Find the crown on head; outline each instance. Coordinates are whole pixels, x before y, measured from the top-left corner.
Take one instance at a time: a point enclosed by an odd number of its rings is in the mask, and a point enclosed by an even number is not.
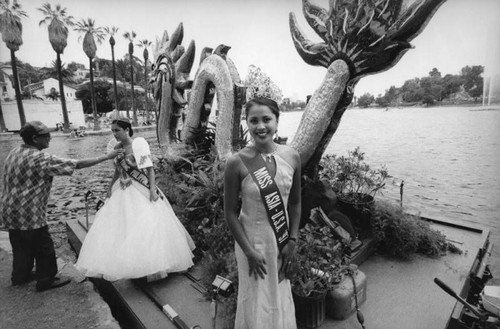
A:
[[[264,73],[260,69],[256,67],[251,66],[250,69],[249,78],[247,78],[248,84],[246,92],[246,97],[248,102],[251,98],[259,97],[263,97],[271,99],[279,103],[282,98],[282,92],[280,88]]]

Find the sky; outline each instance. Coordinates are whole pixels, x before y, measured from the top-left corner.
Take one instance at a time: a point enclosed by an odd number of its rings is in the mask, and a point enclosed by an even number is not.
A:
[[[196,43],[195,63],[191,72],[191,79],[195,76],[201,49],[225,44],[232,47],[228,54],[235,64],[242,79],[246,77],[250,65],[258,65],[282,90],[284,96],[302,100],[320,86],[326,72],[326,68],[310,66],[303,61],[296,51],[291,38],[288,21],[289,13],[294,12],[303,32],[311,41],[321,41],[303,18],[300,0],[110,0],[59,0],[50,4],[60,3],[77,21],[92,17],[98,26],[115,26],[120,29],[116,38],[115,57],[122,58],[127,53],[128,41],[122,37],[124,32],[133,31],[137,33],[137,41],[147,39],[154,42],[166,29],[170,36],[181,21],[184,26],[184,39],[182,44],[186,47],[192,39]],[[486,65],[491,68],[494,63],[500,63],[499,52],[492,56],[494,45],[500,44],[500,0],[448,0],[438,10],[422,33],[411,42],[414,47],[405,54],[396,66],[384,72],[362,78],[355,90],[356,97],[368,92],[376,96],[382,93],[392,85],[401,86],[405,80],[425,76],[435,67],[444,74],[458,74],[461,68],[467,65]],[[23,20],[23,37],[24,43],[16,54],[17,58],[34,66],[50,66],[56,56],[49,42],[47,27],[37,25],[43,17],[37,9],[44,1],[32,0],[18,0],[29,17]],[[88,66],[88,59],[82,49],[82,43],[77,32],[70,31],[68,45],[62,57],[63,64],[75,61]],[[107,40],[98,48],[97,57],[111,59],[111,50]],[[8,61],[11,55],[2,41],[0,47],[0,61]],[[327,8],[328,0],[310,0]],[[142,59],[142,49],[136,48],[134,55]]]

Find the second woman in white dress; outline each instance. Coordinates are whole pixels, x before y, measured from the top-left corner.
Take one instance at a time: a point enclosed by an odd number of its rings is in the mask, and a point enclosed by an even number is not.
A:
[[[125,156],[115,158],[115,173],[111,182],[106,202],[97,213],[93,224],[84,241],[76,266],[81,271],[88,277],[101,277],[110,281],[137,278],[148,276],[155,277],[164,277],[167,273],[184,271],[193,265],[192,261],[194,244],[188,233],[173,211],[172,207],[161,191],[156,187],[154,170],[148,145],[144,138],[132,139],[133,131],[129,119],[112,120],[112,132],[118,143],[117,147],[125,149]]]

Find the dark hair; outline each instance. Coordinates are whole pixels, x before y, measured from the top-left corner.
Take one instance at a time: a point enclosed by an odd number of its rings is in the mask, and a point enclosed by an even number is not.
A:
[[[129,136],[132,137],[134,132],[133,131],[132,126],[129,120],[125,119],[117,119],[112,121],[112,124],[116,124],[124,130],[128,128],[129,130]]]
[[[255,97],[245,104],[246,112],[248,117],[249,110],[255,105],[260,105],[267,106],[272,112],[276,117],[278,120],[279,118],[280,110],[278,104],[273,100],[269,98],[261,97]]]

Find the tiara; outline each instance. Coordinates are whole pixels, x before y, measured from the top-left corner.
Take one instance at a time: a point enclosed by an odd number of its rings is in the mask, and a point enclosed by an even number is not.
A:
[[[282,92],[280,88],[264,73],[260,69],[256,68],[253,74],[253,78],[248,80],[251,80],[247,87],[246,94],[247,102],[253,98],[260,97],[267,98],[273,100],[278,103],[282,100]]]

